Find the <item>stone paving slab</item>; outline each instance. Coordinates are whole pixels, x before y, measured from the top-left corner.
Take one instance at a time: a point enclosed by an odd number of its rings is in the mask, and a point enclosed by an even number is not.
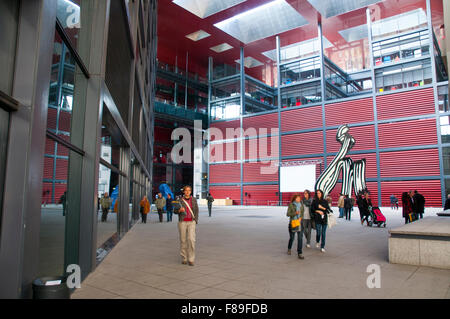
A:
[[[387,228],[371,228],[360,224],[358,210],[354,209],[351,222],[338,218],[338,225],[327,232],[326,253],[321,253],[315,246],[315,230],[312,235],[312,248],[303,248],[304,260],[298,260],[294,248],[291,256],[286,255],[288,238],[288,220],[285,207],[214,207],[212,218],[208,217],[206,207],[200,207],[200,221],[197,228],[197,256],[195,266],[182,265],[179,250],[177,222],[159,224],[157,215],[151,213],[147,224],[138,223],[123,238],[93,273],[82,282],[82,287],[74,292],[71,298],[141,298],[158,299],[171,298],[180,299],[203,298],[281,298],[285,299],[352,298],[450,298],[450,271],[427,267],[389,264],[388,259],[388,247],[389,229],[400,227],[404,222],[400,210],[381,208],[387,219]],[[381,288],[368,289],[367,284],[367,267],[372,264],[379,265],[381,274]],[[427,209],[425,216],[435,215],[440,209]]]

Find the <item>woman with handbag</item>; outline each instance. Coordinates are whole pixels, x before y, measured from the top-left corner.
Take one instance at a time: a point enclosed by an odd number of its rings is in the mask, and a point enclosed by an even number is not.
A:
[[[288,250],[288,255],[291,255],[291,250],[293,243],[295,239],[295,235],[297,234],[297,251],[299,259],[304,259],[302,252],[302,245],[303,229],[300,225],[303,217],[303,213],[301,211],[301,198],[299,194],[295,194],[291,199],[286,216],[290,217],[288,229],[290,238],[289,237]]]
[[[413,216],[412,218],[413,212],[412,201],[410,195],[409,196],[408,192],[403,192],[402,195],[402,214],[405,220],[405,224],[409,223],[413,221]]]
[[[315,222],[316,230],[316,248],[321,248],[321,252],[325,252],[325,246],[326,232],[328,224],[328,220],[327,215],[331,209],[330,208],[327,200],[325,199],[321,190],[316,190],[314,199],[312,205],[312,210]]]
[[[311,207],[312,203],[311,195],[309,190],[305,190],[304,193],[304,197],[301,202],[301,214],[302,218],[301,223],[302,230],[305,236],[306,242],[306,247],[308,248],[312,247],[310,245],[312,228],[315,228],[314,224],[313,226],[314,221],[312,217]]]

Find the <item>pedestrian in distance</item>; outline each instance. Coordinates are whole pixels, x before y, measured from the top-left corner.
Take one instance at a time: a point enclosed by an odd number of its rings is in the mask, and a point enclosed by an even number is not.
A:
[[[191,196],[192,190],[191,186],[186,185],[182,188],[183,196],[180,197],[180,206],[174,209],[174,213],[178,214],[179,220],[178,224],[180,240],[180,254],[182,258],[182,264],[189,264],[189,266],[194,266],[195,258],[196,227],[198,223],[199,211],[197,201],[195,197]]]
[[[141,215],[142,223],[146,223],[147,219],[147,215],[150,211],[150,204],[148,199],[147,196],[144,195],[141,201],[140,202],[140,211]]]
[[[344,203],[344,207],[345,215],[346,220],[351,220],[351,214],[353,206],[353,202],[352,198],[347,195],[345,195]]]
[[[64,191],[63,195],[60,198],[60,203],[62,204],[63,210],[63,216],[67,215],[66,214],[67,202],[67,191]]]
[[[298,193],[292,196],[290,204],[288,205],[288,209],[286,214],[289,218],[289,223],[288,228],[289,234],[288,251],[288,255],[291,255],[291,250],[296,234],[297,236],[297,253],[299,259],[304,259],[302,254],[303,236],[303,228],[301,227],[301,223],[303,216],[301,209],[301,197]]]
[[[164,208],[166,205],[166,201],[164,197],[163,198],[162,193],[158,193],[157,195],[157,199],[155,201],[155,205],[157,209],[159,217],[159,221],[162,223],[163,222],[163,218]]]
[[[413,221],[413,210],[411,198],[408,192],[403,192],[402,195],[402,216],[403,216],[405,220],[405,224],[407,224]]]
[[[167,222],[172,222],[173,211],[173,207],[172,202],[173,201],[172,197],[170,193],[167,194],[166,204],[167,218]]]
[[[341,193],[340,192],[338,201],[339,217],[337,218],[342,218],[344,217],[345,207],[344,208],[345,204],[344,202],[345,200],[345,196]]]
[[[212,204],[214,200],[213,196],[209,193],[208,194],[207,198],[206,196],[208,208],[209,217],[211,217],[212,209]]]
[[[447,198],[444,205],[444,210],[450,209],[450,193],[449,195],[448,193]]]
[[[102,214],[101,221],[106,223],[108,214],[112,201],[112,200],[109,196],[108,192],[105,192],[103,197],[100,200],[100,205],[102,210]]]
[[[421,194],[416,190],[415,189],[413,197],[415,205],[415,213],[418,220],[418,218],[422,219],[423,217],[424,212],[425,208],[425,199],[423,195]]]

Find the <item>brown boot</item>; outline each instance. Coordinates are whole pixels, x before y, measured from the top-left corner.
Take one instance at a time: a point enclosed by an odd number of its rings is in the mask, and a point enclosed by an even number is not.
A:
[[[187,264],[187,262],[188,261],[184,260],[183,259],[182,264],[186,265],[184,264]]]
[[[287,254],[290,255],[291,255],[291,251],[292,250],[288,249]]]
[[[190,266],[194,266],[194,263],[192,262],[188,262],[189,267]]]

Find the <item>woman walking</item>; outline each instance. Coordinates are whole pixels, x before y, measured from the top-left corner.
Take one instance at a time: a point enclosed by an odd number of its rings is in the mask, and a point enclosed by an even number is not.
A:
[[[324,199],[322,190],[316,190],[314,199],[312,205],[312,210],[314,214],[314,217],[316,229],[316,248],[321,248],[321,252],[325,252],[325,245],[327,224],[327,215],[329,210],[331,210],[329,206],[328,201]]]
[[[301,199],[300,195],[296,194],[291,199],[287,212],[287,216],[290,217],[288,229],[290,238],[289,237],[288,250],[288,255],[291,255],[291,250],[293,243],[295,239],[295,235],[297,234],[297,251],[299,259],[304,259],[302,252],[302,244],[303,230],[301,226],[300,226],[303,215],[301,211]]]
[[[305,236],[306,242],[306,248],[310,248],[311,235],[311,231],[313,227],[313,222],[311,209],[312,201],[311,197],[310,192],[309,190],[305,190],[304,193],[304,197],[301,202],[301,214],[302,218],[301,223],[302,230]]]
[[[411,198],[408,192],[403,192],[402,195],[402,215],[405,219],[405,224],[412,222],[412,217],[413,211]]]
[[[148,212],[149,214],[150,208],[150,204],[147,198],[147,196],[144,196],[142,200],[140,202],[140,208],[142,223],[146,223],[147,217]]]

